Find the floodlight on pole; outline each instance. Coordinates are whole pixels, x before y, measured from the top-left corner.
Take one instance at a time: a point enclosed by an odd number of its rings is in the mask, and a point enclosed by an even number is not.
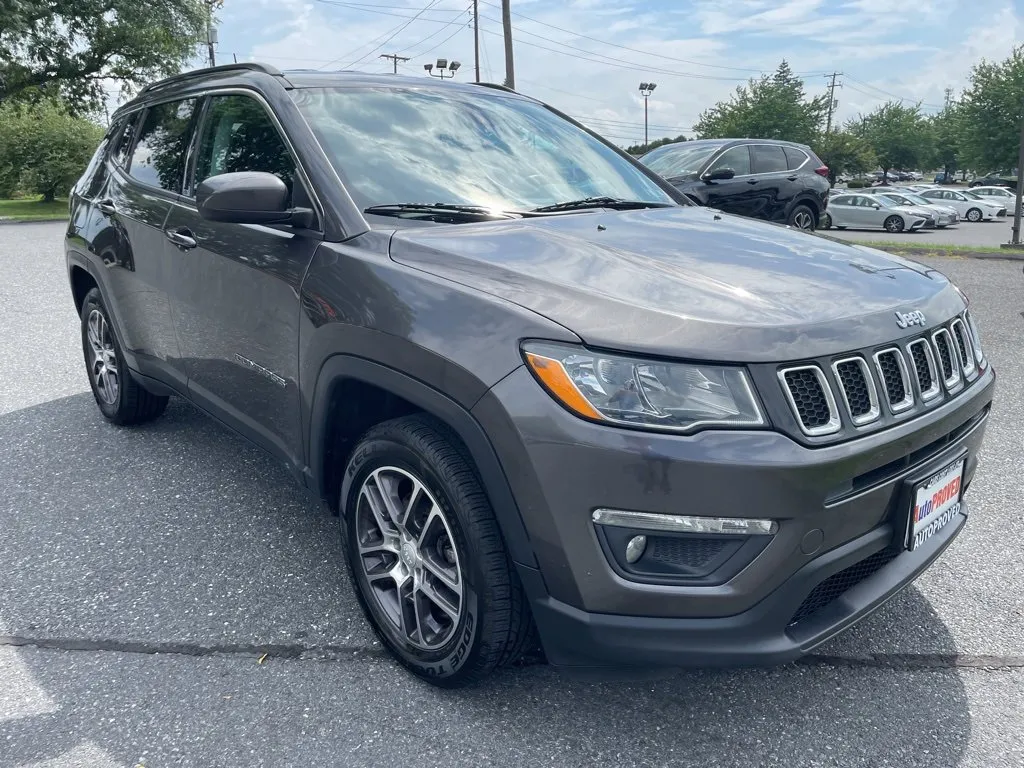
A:
[[[655,89],[658,84],[651,82],[640,82],[639,89],[644,99],[644,124],[645,128],[644,139],[644,143],[646,146],[649,142],[648,135],[648,98]]]
[[[454,77],[461,66],[460,62],[456,61],[449,62],[446,58],[438,58],[435,64],[425,64],[424,68],[430,76],[437,77],[441,79],[450,78]],[[439,71],[434,73],[435,68]]]

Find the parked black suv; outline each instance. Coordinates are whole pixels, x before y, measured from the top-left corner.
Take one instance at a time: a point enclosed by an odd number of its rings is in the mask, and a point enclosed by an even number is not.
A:
[[[995,384],[962,293],[937,271],[879,252],[692,206],[665,182],[602,139],[533,99],[500,88],[351,73],[285,73],[248,63],[199,71],[154,84],[121,109],[73,195],[65,252],[92,390],[103,416],[125,426],[157,417],[173,393],[187,399],[277,457],[342,519],[345,558],[367,617],[387,647],[413,672],[445,686],[469,682],[518,657],[534,628],[550,663],[581,672],[613,667],[773,663],[793,659],[865,616],[918,576],[950,544],[967,520],[963,493],[974,475]]]
[[[640,158],[641,162],[664,178],[696,203],[739,215],[785,223],[800,229],[813,230],[826,209],[829,195],[828,169],[808,146],[791,142],[753,139],[718,139],[680,142],[661,146]]]

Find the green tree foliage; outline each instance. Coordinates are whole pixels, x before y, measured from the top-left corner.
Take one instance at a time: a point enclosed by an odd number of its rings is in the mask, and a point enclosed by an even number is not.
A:
[[[646,144],[638,144],[632,145],[626,148],[626,152],[636,156],[640,156],[652,150],[664,145],[686,141],[687,137],[682,134],[674,138],[667,137],[655,140]]]
[[[888,170],[914,169],[932,157],[931,134],[927,122],[921,114],[919,106],[904,106],[898,101],[889,101],[872,112],[848,123],[847,130],[864,140],[876,155],[878,164],[883,172],[883,181],[887,180]]]
[[[202,0],[0,0],[0,100],[32,100],[47,96],[62,98],[76,113],[96,109],[103,99],[102,79],[108,77],[132,88],[179,70],[195,53],[197,44],[206,25],[207,9]]]
[[[958,122],[963,165],[979,172],[1003,171],[1017,166],[1018,160],[1020,123],[1024,116],[1024,45],[1019,45],[1004,61],[997,63],[982,62],[974,67],[970,76],[970,86],[963,92],[958,108],[960,118]]]
[[[104,133],[102,128],[88,120],[70,115],[61,105],[48,101],[28,105],[7,105],[0,109],[0,188],[9,193],[14,190],[43,195],[45,201],[52,201],[56,196],[65,194],[83,172]]]
[[[829,181],[834,184],[838,176],[845,173],[862,174],[876,167],[877,161],[874,153],[865,140],[847,131],[833,130],[817,138],[812,144],[816,153],[829,169]]]
[[[755,138],[778,139],[810,144],[815,137],[827,111],[828,99],[825,95],[808,100],[804,92],[803,81],[794,75],[784,60],[773,75],[750,80],[747,85],[739,86],[731,98],[702,113],[694,128],[700,138]]]

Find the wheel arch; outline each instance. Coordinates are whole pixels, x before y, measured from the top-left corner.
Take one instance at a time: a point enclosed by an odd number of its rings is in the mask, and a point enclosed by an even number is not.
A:
[[[347,494],[349,478],[343,474],[351,446],[374,423],[410,413],[423,412],[433,416],[454,432],[473,464],[494,511],[510,554],[517,564],[537,568],[531,544],[506,476],[488,436],[478,422],[466,408],[436,389],[399,371],[368,359],[339,354],[327,359],[321,367],[313,393],[308,441],[307,485],[340,514],[343,500]],[[363,392],[373,391],[384,396],[387,403],[381,413],[384,418],[368,420],[365,413],[356,428],[343,431],[345,417],[343,398],[354,387]]]

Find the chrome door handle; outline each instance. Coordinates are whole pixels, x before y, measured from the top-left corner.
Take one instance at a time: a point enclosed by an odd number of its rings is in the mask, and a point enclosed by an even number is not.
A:
[[[108,199],[103,199],[105,200],[98,201],[96,205],[97,209],[102,213],[109,216],[117,213],[117,210],[112,200]]]
[[[198,243],[190,234],[186,234],[187,230],[183,231],[179,230],[166,230],[165,234],[168,240],[169,240],[178,247],[182,249],[191,249],[197,247]]]

